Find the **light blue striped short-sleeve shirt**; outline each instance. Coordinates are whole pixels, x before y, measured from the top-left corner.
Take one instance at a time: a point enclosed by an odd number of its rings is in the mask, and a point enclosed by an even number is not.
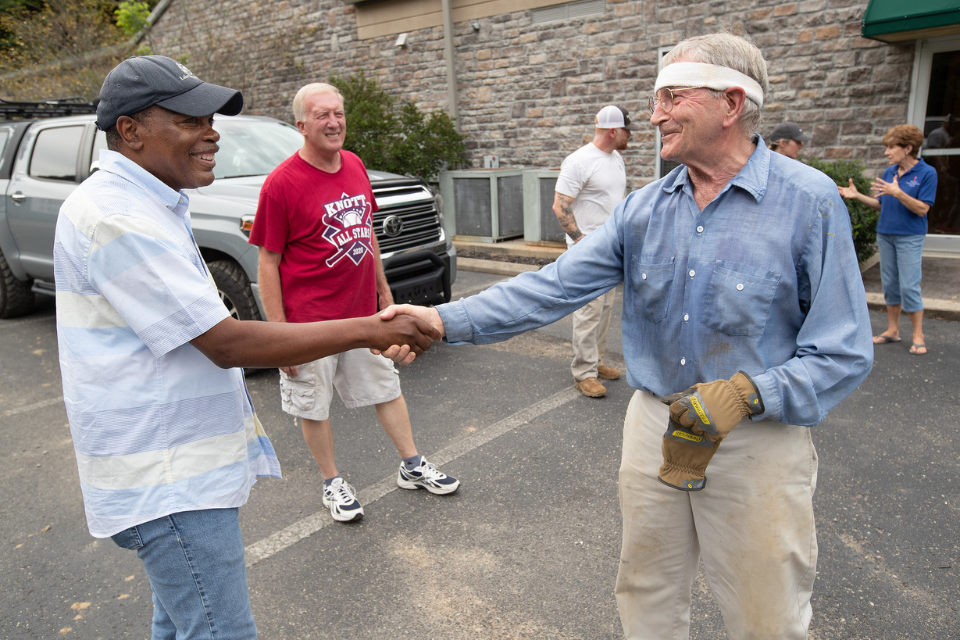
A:
[[[236,507],[245,503],[257,476],[281,476],[276,455],[254,412],[241,369],[220,369],[189,343],[228,316],[192,237],[186,194],[171,189],[141,167],[115,151],[101,151],[100,170],[82,183],[61,206],[54,248],[59,353],[65,402],[76,454],[89,529],[94,537],[108,537],[133,526],[179,511]]]

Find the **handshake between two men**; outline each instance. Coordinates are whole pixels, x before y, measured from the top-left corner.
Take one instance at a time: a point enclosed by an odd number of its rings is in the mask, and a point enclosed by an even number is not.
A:
[[[662,442],[663,462],[658,474],[659,480],[668,486],[685,491],[698,491],[704,488],[706,481],[706,468],[723,440],[743,418],[764,413],[764,405],[758,389],[748,374],[741,371],[729,379],[697,384],[684,391],[665,396],[660,401],[670,407],[668,426]],[[392,305],[379,314],[382,320],[391,320],[400,315],[409,315],[429,325],[439,341],[445,334],[442,320],[437,309],[410,305]],[[429,347],[418,343],[413,345],[394,345],[384,350],[370,350],[401,364],[408,364]]]
[[[440,340],[444,337],[443,326],[435,309],[405,304],[407,305],[392,305],[378,314],[368,318],[372,323],[367,345],[381,345],[381,348],[369,348],[372,353],[383,356],[401,365],[408,365],[430,348],[432,343]]]
[[[425,346],[420,341],[429,337],[432,341],[440,341],[445,335],[443,324],[438,311],[434,308],[405,304],[401,305],[392,305],[379,313],[380,320],[390,321],[405,315],[413,318],[429,326],[430,331],[422,333],[419,340],[412,344],[394,344],[388,348],[382,349],[370,349],[375,354],[381,355],[399,364],[405,365],[412,363],[416,356],[421,354],[429,348],[429,340]]]

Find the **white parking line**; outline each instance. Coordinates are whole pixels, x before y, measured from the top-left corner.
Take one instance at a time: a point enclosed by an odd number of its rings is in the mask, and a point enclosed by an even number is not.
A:
[[[0,417],[4,418],[42,408],[58,404],[62,404],[64,400],[62,395],[57,397],[45,400],[15,408],[6,410],[0,413]]]
[[[559,392],[477,432],[429,456],[428,459],[437,466],[441,466],[523,425],[552,410],[562,406],[581,395],[572,385]],[[313,514],[265,538],[246,547],[246,564],[248,568],[266,559],[306,538],[334,522],[328,511],[324,510]],[[398,489],[394,474],[358,492],[358,498],[362,504],[371,503]]]

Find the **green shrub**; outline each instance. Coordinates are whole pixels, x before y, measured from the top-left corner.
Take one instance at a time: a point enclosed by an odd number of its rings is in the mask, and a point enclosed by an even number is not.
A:
[[[460,166],[466,149],[465,137],[456,131],[453,120],[442,110],[424,114],[411,102],[401,103],[398,109],[398,101],[381,88],[376,78],[366,76],[361,70],[352,76],[332,76],[329,81],[338,88],[344,96],[347,131],[344,147],[358,155],[369,168],[400,174],[420,177],[433,182],[442,168]]]
[[[386,139],[394,135],[397,130],[394,99],[382,89],[374,78],[368,78],[362,70],[348,77],[332,76],[329,81],[340,90],[344,97],[347,128],[345,148],[357,154],[370,168],[387,171],[388,158],[391,145],[386,143]]]
[[[851,221],[854,244],[858,260],[862,263],[876,253],[876,227],[879,216],[879,212],[858,201],[848,199],[844,199]],[[863,172],[866,168],[865,164],[855,160],[845,160],[825,161],[812,158],[800,158],[803,162],[812,167],[821,171],[831,178],[839,186],[848,186],[849,179],[853,179],[854,184],[860,193],[870,194],[870,180],[863,176]]]

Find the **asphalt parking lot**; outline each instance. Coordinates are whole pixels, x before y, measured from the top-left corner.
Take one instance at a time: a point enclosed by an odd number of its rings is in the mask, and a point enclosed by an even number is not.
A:
[[[284,479],[259,481],[241,512],[253,608],[262,638],[376,639],[414,636],[434,640],[549,638],[611,639],[622,638],[613,593],[620,538],[617,480],[622,419],[631,391],[624,380],[610,383],[606,399],[586,399],[573,390],[569,373],[569,320],[488,348],[438,346],[400,373],[420,452],[463,481],[461,492],[446,498],[395,489],[397,455],[371,409],[348,411],[337,403],[332,411],[340,472],[359,490],[367,515],[360,524],[334,524],[320,502],[320,476],[294,421],[280,411],[275,372],[258,372],[247,378],[250,392],[282,463]],[[931,321],[925,324],[929,356],[909,356],[907,342],[877,347],[875,370],[861,387],[813,431],[821,463],[816,505],[820,550],[811,638],[960,638],[960,512],[960,441],[957,437],[960,336],[958,323]],[[0,505],[0,638],[148,638],[151,606],[148,580],[134,554],[87,534],[73,451],[62,402],[52,301],[46,300],[30,317],[0,322],[0,431],[4,435],[0,483],[6,498]],[[703,579],[697,580],[691,637],[698,639],[724,638],[722,620]],[[503,277],[461,271],[454,292],[457,297],[479,291]],[[618,361],[622,336],[616,326],[608,348],[611,364]],[[885,316],[870,312],[875,329],[885,327]]]

